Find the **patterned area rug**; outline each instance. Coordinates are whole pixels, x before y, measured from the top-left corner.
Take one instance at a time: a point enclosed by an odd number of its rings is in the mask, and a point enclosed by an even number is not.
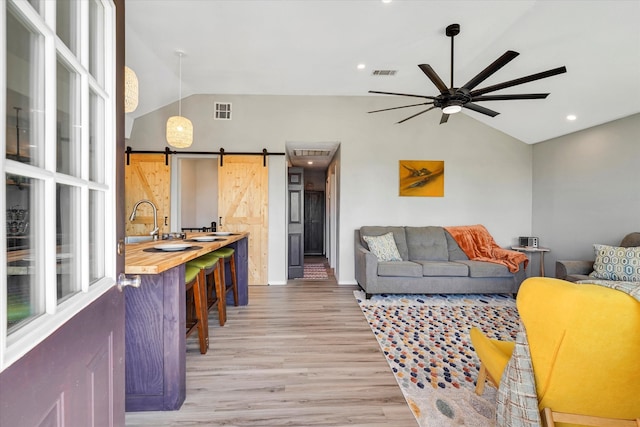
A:
[[[328,275],[326,271],[325,265],[322,263],[304,263],[304,270],[303,279],[328,279]]]
[[[382,350],[408,403],[421,427],[438,427],[459,425],[470,426],[494,426],[496,389],[487,384],[483,396],[477,396],[474,391],[480,364],[471,343],[469,331],[474,325],[492,338],[515,341],[519,321],[514,299],[510,296],[477,294],[455,295],[375,295],[368,301],[362,291],[353,292]]]

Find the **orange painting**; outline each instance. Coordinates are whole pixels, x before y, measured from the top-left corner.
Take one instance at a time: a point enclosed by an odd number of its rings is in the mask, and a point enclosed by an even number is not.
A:
[[[399,196],[444,197],[444,161],[428,160],[399,160]]]

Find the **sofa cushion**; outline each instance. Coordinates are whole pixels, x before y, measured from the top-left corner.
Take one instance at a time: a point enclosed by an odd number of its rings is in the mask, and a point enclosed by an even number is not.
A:
[[[379,236],[363,236],[363,238],[368,245],[370,250],[378,259],[378,261],[400,261],[402,260],[396,246],[392,232],[390,232]]]
[[[378,276],[397,277],[423,277],[422,266],[416,263],[408,261],[385,261],[383,262],[379,262],[377,272]]]
[[[392,232],[400,257],[404,260],[408,260],[408,252],[405,233],[405,228],[401,226],[362,226],[360,230],[361,243],[368,248],[368,245],[364,239],[364,236],[379,236],[387,233]]]
[[[415,260],[414,262],[422,265],[422,276],[444,276],[467,277],[469,274],[469,269],[467,265],[461,263],[444,261]]]
[[[434,226],[428,226],[424,227],[406,227],[406,238],[408,249],[408,260],[448,261],[449,257],[446,238],[442,227]]]
[[[640,247],[620,247],[597,244],[594,244],[594,248],[596,257],[593,267],[594,271],[588,276],[592,278],[605,280],[624,281],[640,281]]]
[[[507,267],[501,264],[490,262],[482,261],[464,260],[460,260],[456,263],[461,263],[467,265],[469,268],[469,277],[513,277],[513,274],[509,271]]]

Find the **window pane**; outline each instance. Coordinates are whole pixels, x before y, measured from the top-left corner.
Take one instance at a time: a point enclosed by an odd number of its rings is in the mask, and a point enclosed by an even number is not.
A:
[[[66,44],[73,53],[77,55],[78,41],[78,9],[80,2],[77,0],[57,0],[56,5],[56,33],[61,40]]]
[[[6,205],[7,287],[7,324],[8,332],[12,333],[34,317],[44,312],[44,296],[43,281],[41,276],[42,266],[42,260],[35,251],[36,227],[37,222],[32,220],[33,212],[43,207],[38,196],[42,194],[42,182],[37,180],[15,175],[8,175],[6,177]]]
[[[105,173],[104,168],[105,164],[104,160],[105,156],[104,145],[104,100],[92,91],[90,93],[90,100],[89,145],[90,154],[89,175],[90,180],[96,182],[104,183],[104,179]]]
[[[40,12],[41,0],[28,0],[29,2],[36,11]]]
[[[71,175],[78,176],[80,167],[80,148],[78,143],[79,137],[79,92],[78,87],[79,79],[77,75],[71,71],[61,62],[59,57],[57,64],[57,171]]]
[[[89,266],[90,284],[94,283],[98,280],[105,276],[105,256],[104,252],[105,238],[104,213],[105,209],[104,192],[95,191],[91,190],[89,194],[89,206],[90,210],[89,227]]]
[[[57,297],[59,302],[81,289],[79,249],[80,247],[80,188],[57,184],[57,207],[56,211],[57,237],[56,261],[57,275]]]
[[[7,21],[7,64],[6,71],[7,75],[6,106],[6,158],[42,167],[43,152],[42,131],[43,122],[42,117],[43,81],[42,54],[43,38],[31,31],[8,10]]]
[[[89,71],[102,87],[104,84],[104,33],[103,29],[104,15],[104,8],[101,2],[97,0],[91,0],[89,3]]]

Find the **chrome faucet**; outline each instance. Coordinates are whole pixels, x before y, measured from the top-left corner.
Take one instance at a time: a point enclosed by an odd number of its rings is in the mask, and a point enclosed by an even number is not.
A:
[[[133,210],[129,218],[130,221],[133,221],[136,217],[136,212],[139,205],[143,203],[147,203],[151,206],[153,210],[154,228],[149,235],[153,235],[153,240],[158,240],[159,236],[159,229],[157,221],[157,209],[155,205],[149,200],[144,199],[139,201],[134,205]]]

